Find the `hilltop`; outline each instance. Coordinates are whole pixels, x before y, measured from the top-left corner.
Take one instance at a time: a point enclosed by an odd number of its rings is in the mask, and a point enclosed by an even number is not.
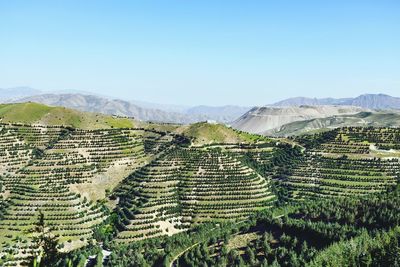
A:
[[[200,122],[194,124],[182,126],[175,129],[174,132],[178,133],[191,138],[194,145],[203,145],[217,143],[233,143],[252,142],[259,141],[267,139],[261,136],[240,131],[227,126],[226,125],[217,123]]]
[[[41,104],[28,102],[29,103],[4,104],[0,104],[0,121],[3,123],[12,123],[35,124],[46,126],[53,126],[57,125],[70,126],[75,128],[88,129],[113,128],[129,128],[134,126],[134,121],[126,118],[119,118],[96,113],[83,112],[62,107],[52,107]]]

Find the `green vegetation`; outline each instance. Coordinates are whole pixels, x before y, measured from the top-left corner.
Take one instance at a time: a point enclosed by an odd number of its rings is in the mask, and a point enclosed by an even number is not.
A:
[[[192,143],[195,145],[220,144],[221,143],[250,143],[260,141],[269,141],[269,139],[259,135],[251,134],[239,131],[222,124],[214,123],[201,122],[199,123],[195,123],[188,126],[184,126],[180,127],[175,130],[178,133],[188,137],[192,139]]]
[[[19,104],[0,104],[0,116],[4,122],[10,122],[31,123],[29,124],[35,123],[39,121],[48,113],[52,110],[52,108],[41,104],[33,103],[23,103]]]
[[[400,227],[395,227],[394,229],[387,232],[379,232],[375,235],[371,235],[366,232],[364,232],[358,237],[348,240],[339,242],[334,244],[318,255],[309,265],[313,267],[322,266],[336,267],[345,266],[400,266],[400,254],[399,250],[400,242]]]
[[[41,104],[33,103],[6,104],[0,104],[0,122],[7,123],[37,124],[45,126],[57,126],[61,125],[66,126],[70,126],[75,128],[88,129],[120,128],[131,128],[135,125],[131,119],[114,117],[94,113],[82,112],[62,107],[51,107]]]
[[[126,242],[166,234],[168,235],[182,231],[199,222],[233,220],[243,219],[252,212],[270,207],[274,197],[269,190],[268,181],[227,154],[214,149],[207,150],[191,148],[179,148],[161,156],[150,164],[140,169],[127,178],[115,192],[112,197],[119,199],[118,213],[122,223],[119,227],[120,232],[116,240]]]
[[[209,266],[365,266],[397,266],[399,253],[399,230],[397,226],[400,221],[399,209],[400,199],[399,188],[393,192],[377,195],[372,195],[367,198],[350,198],[335,200],[306,201],[296,205],[283,216],[275,216],[270,212],[259,213],[227,235],[211,237],[206,241],[187,251],[178,259],[179,266],[202,266],[205,262]],[[232,239],[250,234],[254,235],[248,241],[235,246],[229,245]]]
[[[34,266],[48,266],[57,261],[59,256],[58,249],[57,250],[58,241],[54,234],[53,235],[49,227],[45,223],[44,215],[40,210],[39,213],[38,220],[34,227],[31,231],[33,235],[33,244],[36,250],[35,250],[32,261]]]
[[[163,125],[140,123],[141,128],[133,128],[129,119],[112,117],[44,106],[32,103],[0,106],[0,244],[0,266],[28,265],[33,261],[38,266],[84,266],[88,260],[101,267],[104,255],[102,249],[111,250],[111,255],[106,261],[106,266],[397,266],[399,253],[400,191],[398,185],[400,169],[399,152],[400,128],[347,127],[286,140],[265,138],[241,132],[219,124],[200,123],[189,126]]]
[[[399,253],[399,232],[398,225],[400,221],[400,188],[381,194],[373,194],[366,197],[352,197],[329,200],[304,201],[284,207],[278,207],[256,213],[245,220],[239,222],[213,223],[206,223],[169,237],[164,236],[128,243],[111,243],[110,248],[113,252],[107,266],[205,266],[273,266],[397,266]],[[88,252],[78,250],[67,257],[75,258]]]
[[[85,130],[55,126],[50,127],[21,125],[0,124],[1,145],[0,159],[3,170],[0,177],[1,195],[5,200],[1,202],[1,214],[0,227],[1,231],[0,244],[1,258],[12,259],[9,265],[26,263],[35,251],[34,239],[27,232],[35,226],[35,218],[39,209],[44,215],[46,224],[50,227],[59,240],[61,251],[70,251],[90,243],[93,235],[93,229],[107,218],[108,210],[100,200],[105,198],[106,191],[114,188],[126,175],[145,163],[161,151],[186,140],[173,135],[140,129],[121,129]]]

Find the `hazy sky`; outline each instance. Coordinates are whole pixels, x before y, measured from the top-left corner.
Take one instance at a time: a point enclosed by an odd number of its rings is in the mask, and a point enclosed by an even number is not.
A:
[[[26,86],[46,90],[77,89],[111,95],[117,98],[174,104],[201,104],[220,105],[224,104],[259,105],[294,96],[331,97],[355,96],[362,93],[384,93],[400,96],[400,1],[373,0],[353,1],[301,1],[205,0],[191,1],[153,0],[133,1],[71,1],[13,1],[0,0],[0,88],[19,86]]]

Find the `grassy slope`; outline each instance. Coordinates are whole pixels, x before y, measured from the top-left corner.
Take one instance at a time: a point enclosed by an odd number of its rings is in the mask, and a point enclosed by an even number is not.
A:
[[[37,103],[27,102],[29,103],[5,104],[0,104],[0,122],[7,123],[20,123],[50,125],[59,125],[70,126],[83,129],[118,128],[143,127],[149,129],[153,129],[165,131],[169,131],[185,135],[194,139],[194,144],[199,145],[214,143],[232,143],[247,142],[266,141],[267,139],[261,136],[247,133],[232,129],[222,124],[212,124],[204,122],[197,123],[190,125],[158,124],[142,122],[134,122],[130,119],[124,118],[115,118],[111,116],[95,113],[83,112],[62,107],[52,107]]]
[[[199,122],[201,123],[197,123],[185,126],[182,126],[176,129],[176,132],[192,138],[195,145],[201,145],[213,143],[234,143],[247,142],[266,141],[267,139],[261,136],[247,133],[235,130],[222,124],[212,124],[204,122]]]
[[[71,126],[77,128],[88,129],[111,128],[111,127],[118,128],[127,128],[135,126],[132,120],[123,118],[114,118],[110,116],[94,113],[82,112],[62,107],[51,107],[44,105],[30,102],[28,103],[6,104],[0,104],[0,121],[4,123],[22,123],[31,124],[54,125],[58,125]]]

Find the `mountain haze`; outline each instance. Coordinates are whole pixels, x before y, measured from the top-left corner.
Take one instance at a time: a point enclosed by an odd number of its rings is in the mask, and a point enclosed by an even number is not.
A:
[[[363,111],[363,108],[348,106],[316,106],[282,107],[270,107],[266,106],[264,107],[255,107],[235,121],[232,125],[234,128],[252,133],[261,134],[265,133],[266,131],[281,127],[283,125],[291,122],[308,120],[316,118],[321,118],[343,114],[354,114]]]
[[[365,94],[357,97],[353,99],[347,101],[346,104],[372,109],[400,109],[400,98],[398,97],[393,97],[388,95],[382,94]]]
[[[295,135],[299,135],[307,133],[319,132],[342,127],[400,127],[400,112],[390,112],[382,111],[380,112],[361,112],[356,114],[344,115],[337,115],[324,118],[318,118],[302,121],[297,121],[289,123],[265,132],[263,134],[270,136],[283,136],[285,137]]]
[[[16,102],[34,102],[52,106],[59,106],[76,109],[82,111],[96,112],[113,115],[132,117],[139,120],[156,122],[188,124],[202,121],[213,120],[224,123],[231,122],[250,109],[246,107],[230,106],[213,107],[207,106],[199,106],[190,108],[184,107],[174,107],[166,105],[148,104],[144,104],[140,107],[140,102],[135,102],[108,98],[94,95],[80,94],[74,94],[43,94],[25,97],[13,101]],[[158,109],[154,107],[161,107]],[[174,109],[178,111],[171,111]]]
[[[19,99],[18,102],[35,102],[53,106],[59,106],[71,108],[83,111],[95,112],[113,115],[132,117],[141,120],[163,122],[174,122],[181,123],[186,122],[186,118],[180,114],[153,109],[142,108],[127,101],[115,99],[113,100],[92,95],[74,94],[45,94]]]
[[[249,110],[250,110],[250,107],[232,106],[233,105],[221,106],[210,106],[200,105],[202,106],[197,106],[190,108],[185,111],[185,115],[186,114],[190,116],[206,116],[211,119],[221,122],[230,122],[236,119],[242,115]]]
[[[323,105],[337,105],[356,106],[369,109],[400,109],[400,97],[394,97],[384,94],[364,94],[354,98],[338,98],[340,99],[332,98],[316,98],[298,97],[286,99],[272,104],[272,106],[285,107],[297,106],[306,105],[316,105],[314,106]]]
[[[0,88],[0,103],[3,102],[13,101],[21,98],[35,95],[43,93],[39,90],[28,87],[24,87],[22,86],[20,87],[9,88],[3,89],[5,88]]]
[[[345,103],[351,99],[349,98],[336,99],[334,98],[318,98],[298,97],[292,97],[294,98],[289,98],[272,104],[272,106],[285,107],[298,106],[307,105],[311,106],[324,105],[340,105]]]

